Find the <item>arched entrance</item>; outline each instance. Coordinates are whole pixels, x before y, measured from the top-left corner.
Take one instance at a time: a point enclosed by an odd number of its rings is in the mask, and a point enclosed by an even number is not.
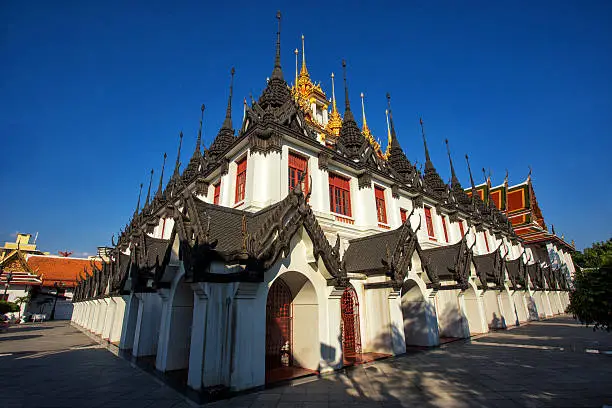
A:
[[[318,306],[317,295],[313,285],[303,274],[296,272],[285,272],[272,283],[268,293],[266,305],[266,382],[270,383],[317,372],[321,357],[321,349],[318,326]]]
[[[188,368],[193,316],[194,295],[190,285],[181,278],[177,285],[172,299],[172,303],[170,311],[170,320],[165,371],[185,370]],[[186,370],[184,375],[186,380]]]
[[[354,288],[349,285],[344,291],[341,298],[341,325],[342,341],[343,357],[346,364],[351,364],[356,362],[360,356],[362,351],[361,344],[359,305],[357,295]]]
[[[407,346],[432,346],[439,343],[439,336],[434,307],[426,301],[420,288],[416,282],[410,279],[405,281],[401,290],[401,304],[403,319],[404,334]]]

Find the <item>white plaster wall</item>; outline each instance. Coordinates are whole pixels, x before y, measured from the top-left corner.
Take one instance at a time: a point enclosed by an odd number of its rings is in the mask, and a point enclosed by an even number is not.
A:
[[[118,346],[121,339],[121,334],[126,308],[126,297],[115,296],[111,299],[115,304],[111,330],[110,330],[109,334],[109,342]]]
[[[441,337],[454,337],[461,338],[466,337],[465,324],[462,312],[459,307],[458,297],[460,292],[457,288],[452,290],[441,290],[436,293],[435,297],[436,313],[438,320],[439,333]]]
[[[498,303],[498,295],[497,291],[492,290],[488,290],[484,292],[483,297],[485,317],[487,324],[489,328],[498,329],[505,327],[504,321],[505,319],[502,314]]]

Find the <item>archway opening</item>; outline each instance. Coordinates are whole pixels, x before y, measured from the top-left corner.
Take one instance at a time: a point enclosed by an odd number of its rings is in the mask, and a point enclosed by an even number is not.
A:
[[[361,361],[362,348],[361,343],[359,304],[358,298],[354,288],[350,285],[344,289],[341,299],[341,325],[342,345],[344,364],[349,365],[357,363]]]
[[[190,350],[193,315],[194,296],[193,291],[189,285],[181,278],[177,284],[172,300],[168,341],[166,361],[166,372],[171,375],[181,379],[186,384],[189,362],[189,354]]]
[[[266,383],[270,383],[317,373],[320,361],[320,345],[318,331],[318,305],[317,296],[313,285],[303,274],[296,272],[287,272],[278,277],[272,284],[268,293],[266,305],[266,354],[265,359]]]
[[[428,319],[428,316],[433,316],[435,312],[433,306],[426,301],[420,288],[414,280],[406,280],[403,285],[401,291],[401,304],[403,319],[404,334],[407,346],[433,346],[432,341],[435,337],[434,345],[438,340],[438,328],[429,323],[431,322],[436,323],[436,319]]]

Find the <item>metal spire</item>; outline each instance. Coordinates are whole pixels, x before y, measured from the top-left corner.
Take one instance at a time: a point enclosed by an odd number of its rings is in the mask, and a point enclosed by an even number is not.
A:
[[[163,162],[162,167],[159,184],[158,190],[156,194],[156,196],[160,195],[162,194],[163,180],[164,175],[165,163],[167,158],[167,154],[165,153],[164,152],[163,158]]]
[[[280,46],[281,26],[281,14],[280,10],[278,10],[276,16],[278,23],[277,37],[276,46],[275,65],[272,75],[273,78],[278,78],[282,79],[283,78],[281,66],[280,50],[281,50]]]
[[[149,206],[151,188],[152,184],[153,174],[154,176],[154,171],[152,168],[150,174],[150,179],[148,187],[146,199],[145,203],[145,207]]]
[[[475,184],[473,178],[469,161],[469,158],[467,154],[465,156],[469,173],[471,185],[472,191],[473,196],[476,192]]]
[[[332,112],[337,110],[335,94],[334,74],[332,71],[331,75],[332,89]]]
[[[142,191],[143,183],[140,183],[140,188],[138,198],[136,209],[134,214],[137,215],[140,209],[140,205],[141,195]]]
[[[294,50],[295,58],[295,84],[296,90],[297,92],[298,78],[298,56],[299,52],[297,48]],[[296,94],[297,96],[297,93]]]
[[[343,58],[342,63],[344,80],[345,94],[345,109],[348,113],[350,110],[350,106],[347,81],[346,68],[346,62]]]
[[[426,161],[425,165],[425,169],[433,168],[433,164],[431,161],[429,153],[425,135],[424,128],[424,123],[421,117],[419,120],[422,132],[422,136],[424,145],[425,155]]]
[[[452,175],[451,182],[454,183],[458,183],[458,179],[456,175],[452,159],[450,151],[448,139],[445,139],[446,149],[447,147],[447,152],[449,160],[451,172],[451,177]]]
[[[180,158],[182,143],[183,137],[183,133],[181,130],[179,137],[179,144],[176,162],[175,165],[174,174],[179,173],[180,163]]]
[[[195,150],[196,152],[200,152],[202,134],[203,116],[205,108],[205,106],[203,103],[201,106],[201,116],[198,134],[196,142],[196,146]]]
[[[232,107],[233,87],[233,83],[234,79],[235,69],[233,66],[230,72],[231,74],[230,89],[227,106],[226,110],[226,114],[224,122],[221,128],[232,129],[232,122],[231,113]]]

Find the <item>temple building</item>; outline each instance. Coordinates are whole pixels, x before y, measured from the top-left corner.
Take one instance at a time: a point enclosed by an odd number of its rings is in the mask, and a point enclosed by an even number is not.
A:
[[[480,196],[474,184],[467,193],[456,175],[450,149],[448,167],[452,176],[450,184],[444,183],[430,157],[423,122],[424,173],[416,168],[400,145],[394,125],[391,98],[387,95],[388,125],[385,150],[367,126],[363,95],[360,128],[352,109],[346,65],[343,61],[344,110],[336,99],[336,76],[332,76],[331,101],[320,85],[311,80],[302,43],[301,68],[297,51],[294,84],[289,84],[281,67],[280,12],[273,69],[262,95],[244,107],[244,117],[236,132],[232,114],[233,68],[224,122],[208,149],[201,144],[202,118],[189,163],[181,170],[182,133],[170,180],[164,186],[165,154],[158,186],[154,186],[152,170],[144,200],[139,196],[134,214],[108,249],[103,264],[90,275],[82,276],[76,288],[73,323],[139,358],[154,362],[160,372],[177,372],[193,390],[242,390],[309,373],[323,373],[386,356],[403,354],[408,346],[434,346],[453,338],[464,338],[564,312],[568,302],[569,277],[542,252],[529,250],[510,218],[515,212],[500,209],[488,195]]]

